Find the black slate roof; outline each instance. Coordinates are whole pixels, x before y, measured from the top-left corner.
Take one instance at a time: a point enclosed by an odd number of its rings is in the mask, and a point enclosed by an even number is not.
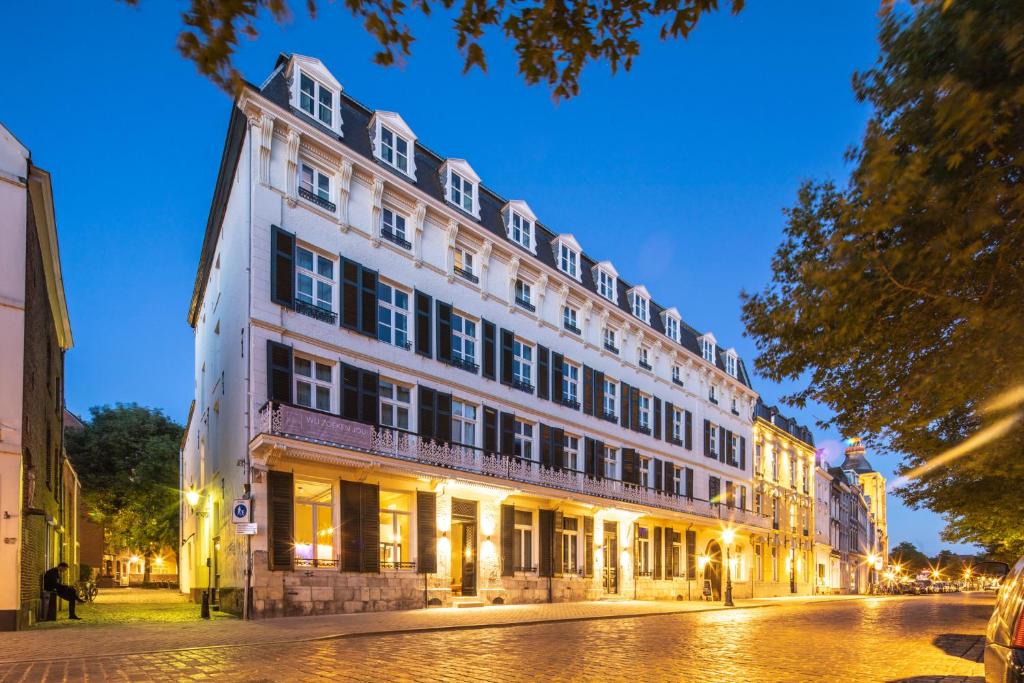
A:
[[[447,202],[439,174],[440,168],[446,159],[418,142],[414,142],[414,157],[417,176],[415,182],[392,167],[378,160],[373,154],[368,127],[374,111],[342,91],[339,98],[342,122],[343,137],[289,103],[289,89],[284,72],[291,55],[280,54],[275,70],[263,85],[257,88],[266,98],[343,144],[397,179],[414,185],[422,191],[463,214],[466,222],[475,222],[499,239],[522,250],[525,257],[535,259],[557,271],[552,245],[558,235],[537,220],[534,224],[536,255],[508,240],[501,212],[507,200],[480,183],[478,190],[480,214],[479,220]],[[701,354],[698,339],[702,334],[683,320],[680,325],[680,345],[700,358]],[[599,262],[581,252],[581,285],[596,294],[597,290],[592,271],[593,267]],[[651,323],[650,327],[664,336],[665,332],[661,314],[666,309],[651,299],[649,303]],[[618,308],[635,321],[625,293],[633,286],[619,277],[618,282]],[[752,386],[743,361],[737,358],[737,379],[748,388]],[[724,349],[717,346],[716,366],[726,372]],[[673,343],[666,335],[665,341]]]
[[[809,446],[814,447],[814,441],[813,434],[806,426],[798,424],[795,419],[789,418],[783,415],[776,406],[767,406],[762,400],[758,399],[755,405],[754,415],[763,419],[782,429],[794,437],[805,443]]]

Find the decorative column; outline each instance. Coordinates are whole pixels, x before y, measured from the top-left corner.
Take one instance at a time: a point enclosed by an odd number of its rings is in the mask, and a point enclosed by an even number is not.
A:
[[[588,299],[584,304],[581,311],[581,317],[580,324],[582,335],[585,343],[589,336],[589,325],[593,309],[593,303]]]
[[[382,197],[384,186],[384,182],[381,177],[375,176],[373,180],[373,186],[372,205],[370,230],[371,236],[371,242],[374,247],[379,247],[381,242],[380,232],[381,228],[382,202]]]
[[[515,310],[515,285],[518,278],[518,272],[520,264],[520,260],[518,256],[513,256],[508,265],[508,304],[510,312]]]
[[[426,210],[426,204],[422,201],[417,201],[413,218],[413,238],[414,262],[416,267],[422,267],[424,261],[423,256],[422,237],[424,229]]]
[[[445,267],[449,284],[454,281],[454,253],[458,231],[458,222],[454,219],[449,219],[446,232],[445,255]]]
[[[347,232],[349,228],[349,212],[350,186],[353,167],[352,163],[346,159],[342,159],[335,171],[335,182],[338,189],[338,216],[340,231]]]
[[[259,112],[259,114],[253,114],[248,118],[252,137],[252,146],[258,151],[257,170],[257,182],[268,186],[270,182],[270,164],[274,122],[275,118],[269,112]]]
[[[298,154],[300,143],[300,135],[295,129],[288,131],[287,142],[287,169],[286,186],[287,202],[289,206],[293,207],[297,204],[298,194]]]
[[[537,301],[535,314],[539,324],[543,322],[543,303],[546,293],[548,281],[548,276],[546,273],[542,273],[537,283]]]
[[[568,284],[562,283],[559,289],[559,306],[556,312],[557,319],[560,319],[566,305],[569,292]],[[563,324],[559,325],[560,335],[564,335],[567,333]]]
[[[489,268],[491,252],[494,244],[489,240],[485,240],[482,251],[480,255],[480,284],[481,298],[486,301],[489,297],[487,276]]]

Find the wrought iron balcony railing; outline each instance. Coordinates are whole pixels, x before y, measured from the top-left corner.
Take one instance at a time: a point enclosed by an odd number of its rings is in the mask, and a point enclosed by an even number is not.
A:
[[[576,335],[581,335],[581,329],[575,325],[567,322],[563,324],[564,329]]]
[[[405,249],[411,249],[412,244],[402,236],[386,228],[382,228],[381,233],[381,237]]]
[[[339,416],[278,402],[269,402],[260,409],[256,426],[260,433],[412,463],[429,465],[496,480],[526,483],[543,487],[692,514],[707,518],[722,519],[759,528],[767,528],[771,520],[750,510],[731,509],[703,500],[578,471],[544,466],[535,461],[521,459],[511,455],[489,452],[476,447],[437,442],[407,431],[388,427],[376,427],[343,419]]]
[[[479,277],[474,274],[471,270],[469,270],[455,266],[454,268],[454,272],[463,278],[475,284],[479,284]]]
[[[580,410],[580,404],[578,400],[574,397],[562,395],[559,399],[560,404],[573,410]]]
[[[641,360],[638,362],[638,366],[643,369],[650,371],[653,369],[651,364],[645,361]]]
[[[608,342],[605,342],[603,346],[605,350],[615,354],[618,354],[620,350],[615,345]]]
[[[613,423],[617,423],[618,419],[617,415],[613,412],[606,411],[602,411],[601,418],[606,421]]]
[[[294,310],[299,313],[320,321],[335,324],[337,323],[337,314],[329,309],[324,308],[296,299],[294,303]]]
[[[417,564],[413,561],[408,562],[380,562],[380,570],[415,570]]]
[[[534,386],[528,381],[523,380],[514,378],[511,385],[512,387],[521,391],[532,394],[534,391]]]
[[[337,559],[311,559],[295,558],[294,563],[295,567],[308,568],[338,568],[338,563]]]
[[[681,387],[685,386],[684,382],[680,379],[677,377],[673,377],[672,380],[673,383]]]
[[[515,299],[515,303],[519,306],[531,312],[536,312],[536,307],[528,300],[517,296]]]
[[[332,213],[336,212],[336,205],[332,202],[305,188],[300,187],[298,191],[300,197]]]
[[[452,366],[459,368],[471,373],[476,374],[480,366],[471,360],[462,357],[452,356],[450,360],[443,361]]]

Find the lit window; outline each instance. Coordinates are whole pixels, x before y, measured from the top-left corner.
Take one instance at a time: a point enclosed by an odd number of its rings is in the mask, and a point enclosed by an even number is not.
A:
[[[409,348],[408,323],[409,295],[405,292],[378,280],[377,292],[378,298],[378,340],[404,348]]]
[[[578,524],[579,520],[577,518],[563,517],[562,540],[562,565],[563,573],[568,574],[577,574],[580,568],[578,561]]]
[[[577,323],[578,319],[578,313],[575,308],[568,306],[563,306],[563,324],[564,328],[579,335],[580,331]]]
[[[533,461],[533,440],[534,428],[533,424],[517,419],[514,425],[514,455],[518,458],[529,461]]]
[[[579,437],[566,434],[563,437],[563,451],[565,467],[571,470],[580,471]]]
[[[564,243],[559,243],[559,258],[558,262],[560,270],[574,278],[578,278],[578,253],[574,250]]]
[[[634,316],[645,322],[649,322],[649,302],[647,298],[637,293],[631,293],[631,305]]]
[[[334,533],[332,517],[333,506],[332,483],[296,477],[294,483],[294,554],[296,567],[337,567],[334,551]]]
[[[518,213],[513,211],[511,214],[511,232],[510,236],[512,240],[521,246],[527,249],[532,249],[532,243],[533,225],[531,221]]]
[[[331,398],[333,383],[333,369],[331,365],[299,356],[295,356],[294,363],[295,402],[299,405],[327,412],[331,411]]]
[[[411,388],[382,379],[379,386],[380,414],[380,425],[405,430],[410,430],[410,423],[409,419],[411,400]]]
[[[617,417],[617,405],[618,383],[611,379],[605,378],[603,389],[603,410],[606,417],[613,419]]]
[[[451,319],[452,341],[452,358],[465,364],[475,365],[475,354],[476,322],[453,312]]]
[[[514,571],[522,571],[527,572],[534,571],[532,552],[533,511],[515,509],[514,514],[515,529],[513,540],[514,549],[513,554],[515,564]]]
[[[300,109],[311,116],[317,119],[329,127],[333,127],[333,92],[316,81],[303,73],[300,77]]]
[[[619,479],[617,457],[618,453],[617,448],[605,445],[603,450],[604,472],[604,478]]]
[[[402,215],[395,212],[390,209],[385,207],[382,211],[382,224],[381,228],[382,236],[392,241],[403,243],[407,241],[406,234],[406,218]]]
[[[532,386],[533,347],[516,339],[513,343],[513,381],[524,386]]]
[[[562,393],[563,401],[568,404],[574,405],[578,402],[579,388],[579,367],[567,362],[563,362],[562,385]]]
[[[409,142],[405,139],[386,127],[381,126],[381,159],[404,173],[408,173],[409,167]]]
[[[475,184],[454,172],[450,172],[449,191],[449,200],[456,205],[468,212],[473,213],[475,189]]]
[[[613,302],[617,300],[615,289],[616,280],[612,275],[603,270],[598,269],[598,291],[601,296]]]
[[[410,556],[411,546],[411,505],[412,495],[408,493],[382,490],[380,494],[379,507],[380,526],[379,535],[381,569],[414,569]]]
[[[636,529],[638,534],[637,543],[637,555],[635,562],[638,576],[650,576],[650,569],[649,560],[650,548],[649,527],[640,527]]]
[[[467,446],[476,446],[476,431],[477,409],[475,405],[458,400],[452,400],[452,436],[454,442]]]
[[[617,344],[617,333],[615,329],[610,327],[605,327],[603,331],[603,341],[605,349],[613,353],[618,353],[619,350]]]
[[[331,180],[330,176],[322,172],[317,168],[306,163],[300,163],[300,195],[304,198],[315,202],[317,199],[327,202],[331,202]]]
[[[295,295],[296,301],[330,311],[333,307],[334,261],[302,247],[296,247],[296,288]]]

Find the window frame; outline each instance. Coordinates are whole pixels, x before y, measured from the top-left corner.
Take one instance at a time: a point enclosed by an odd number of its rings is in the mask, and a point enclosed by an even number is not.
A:
[[[411,243],[408,237],[407,227],[408,217],[399,211],[390,207],[385,205],[381,211],[381,236],[385,239],[397,243],[406,248],[411,248]],[[391,218],[390,223],[388,220],[389,214]]]
[[[581,518],[576,517],[564,516],[563,520],[561,556],[562,560],[562,573],[565,575],[575,575],[579,574],[582,568],[579,561],[579,541],[580,537],[579,520]],[[565,528],[567,520],[573,522],[576,528],[572,529]]]
[[[298,109],[315,120],[333,130],[338,129],[334,122],[338,115],[336,103],[339,99],[333,89],[325,85],[317,78],[299,68],[298,90]],[[309,96],[315,111],[309,111],[303,105],[303,98],[306,94],[303,89],[303,79],[310,81],[314,87],[313,93]],[[321,94],[325,91],[330,95],[331,101],[329,109],[329,121],[325,121],[322,116],[322,112],[324,105]]]
[[[606,324],[602,331],[602,335],[603,349],[612,353],[618,354],[621,350],[617,343],[618,338],[617,329]]]
[[[617,302],[617,278],[602,268],[598,268],[597,286],[598,294],[607,300],[613,302]],[[607,292],[604,290],[607,285]]]
[[[534,441],[536,434],[535,423],[515,417],[513,425],[513,456],[521,460],[531,462],[536,462],[537,453],[534,447]]]
[[[509,239],[514,243],[530,251],[534,251],[534,221],[514,209],[510,209],[508,233]]]
[[[514,508],[513,513],[514,528],[513,545],[513,572],[535,572],[537,567],[533,564],[534,524],[535,515],[533,510]],[[519,518],[520,514],[529,515],[530,519],[529,524],[521,522]]]
[[[479,432],[477,428],[480,411],[477,404],[458,398],[453,398],[451,411],[452,429],[452,443],[463,446],[472,447],[477,447],[477,436]],[[472,437],[468,443],[465,439],[467,429],[471,430]],[[472,418],[466,415],[467,409],[472,409]]]
[[[562,366],[561,389],[561,394],[562,402],[566,404],[578,405],[580,392],[580,380],[581,370],[580,366],[572,362],[563,360]]]
[[[333,175],[323,170],[316,164],[300,158],[298,165],[298,188],[306,190],[310,194],[325,202],[336,206],[334,199],[334,188]],[[325,208],[300,193],[299,198],[303,201],[321,209]],[[308,189],[305,185],[306,183],[304,176],[307,169],[310,173],[311,178]],[[326,196],[321,194],[321,181],[326,181]]]
[[[648,298],[637,292],[630,292],[630,309],[634,317],[644,322],[649,324],[650,318],[650,302]]]
[[[558,244],[557,266],[560,271],[576,280],[580,279],[580,253],[563,241],[559,241]]]
[[[379,130],[379,141],[377,158],[386,164],[403,174],[412,177],[413,173],[410,161],[412,157],[411,151],[414,152],[414,141],[410,140],[382,122],[378,122]],[[404,153],[399,150],[399,143],[404,143],[406,149]],[[405,161],[405,168],[401,168],[399,161],[403,157]],[[390,135],[392,140],[389,145],[385,134]],[[386,151],[393,158],[389,159],[385,155]]]
[[[478,189],[479,183],[473,181],[462,174],[452,169],[448,169],[448,174],[446,198],[453,205],[469,214],[476,215],[476,208],[478,204]],[[470,190],[467,192],[467,185]],[[469,206],[466,205],[467,199]]]
[[[533,379],[536,360],[533,345],[516,337],[513,340],[513,382],[532,387],[534,386]],[[525,379],[523,371],[524,366],[526,368]]]
[[[294,539],[299,537],[297,526],[298,517],[297,510],[298,505],[307,505],[312,508],[311,519],[313,544],[311,549],[313,558],[300,558],[297,548],[299,544],[293,542],[295,565],[315,569],[336,569],[338,565],[338,551],[336,541],[334,518],[334,500],[336,496],[334,482],[328,480],[302,474],[296,474],[293,483],[293,497],[292,508],[293,520],[292,531]],[[331,558],[323,559],[318,557],[320,544],[315,542],[320,530],[318,526],[319,517],[321,513],[326,513],[331,539]],[[327,485],[331,497],[326,503],[313,498],[303,498],[298,495],[298,486],[301,480],[318,485]]]
[[[563,460],[567,469],[578,472],[583,472],[580,467],[581,463],[580,445],[581,437],[577,435],[568,433],[563,433],[563,441],[562,445],[563,451]]]
[[[378,400],[379,422],[382,427],[407,431],[412,431],[414,427],[413,421],[415,414],[413,407],[413,389],[411,385],[384,377],[380,377],[378,381]],[[384,417],[386,413],[385,407],[389,409],[395,417],[396,424],[387,424]],[[399,399],[399,389],[404,389],[408,398],[407,402]],[[405,411],[406,427],[401,426],[398,416]],[[392,387],[390,395],[385,394],[385,385]]]
[[[391,516],[391,521],[393,537],[398,539],[398,543],[386,543],[382,540],[379,541],[379,561],[382,568],[386,565],[392,565],[389,570],[407,571],[415,569],[413,557],[414,545],[413,541],[414,531],[413,511],[415,504],[413,492],[396,489],[380,489],[378,496],[388,493],[401,495],[406,497],[408,510],[399,510],[395,508],[379,506],[378,521],[381,532],[385,523],[380,519],[387,515]],[[407,557],[410,559],[404,559],[385,561],[385,550],[387,546],[397,546],[399,557]],[[408,538],[402,538],[400,520],[406,517],[406,527],[408,534]],[[402,552],[403,547],[407,552]]]
[[[602,459],[603,465],[602,470],[604,478],[616,480],[620,479],[619,458],[619,453],[620,449],[612,445],[604,444],[602,452]]]
[[[466,366],[476,367],[477,333],[479,326],[478,321],[459,311],[452,311],[451,318],[451,348],[452,360]],[[467,326],[472,326],[472,332],[465,331]],[[460,322],[456,326],[456,320]]]
[[[563,329],[564,329],[575,334],[581,334],[581,330],[578,324],[578,310],[574,307],[567,304],[563,305],[562,317]]]
[[[391,345],[408,350],[412,347],[412,336],[409,329],[410,305],[412,294],[404,289],[382,279],[378,279],[377,288],[377,339]],[[405,297],[406,306],[403,310],[394,302],[396,291]],[[396,321],[400,317],[404,318],[405,328],[396,332]],[[390,300],[382,299],[382,290],[386,286],[391,292]],[[381,338],[382,325],[390,330],[389,339]],[[383,323],[382,309],[388,312],[389,323]],[[405,344],[401,343],[398,332],[405,335]]]
[[[339,269],[339,264],[334,258],[325,255],[316,249],[302,244],[296,244],[295,259],[295,289],[294,294],[295,302],[305,304],[324,311],[335,312],[336,273]],[[300,298],[300,283],[303,276],[310,280],[312,293],[309,302]],[[330,291],[330,304],[327,308],[321,305],[320,284],[326,285]],[[300,264],[300,251],[308,253],[312,256],[312,270]],[[319,272],[321,261],[329,263],[331,267],[331,277],[326,276]]]
[[[334,413],[337,409],[335,382],[335,363],[321,359],[311,355],[302,353],[294,353],[292,387],[295,405],[321,412]],[[310,386],[310,404],[301,403],[299,399],[299,389],[301,383]],[[310,363],[310,375],[303,375],[299,373],[296,361],[304,361]],[[317,390],[327,388],[328,396],[328,408],[319,407],[320,392]],[[327,368],[330,372],[330,380],[320,379],[317,372],[320,367]]]
[[[603,380],[602,393],[603,394],[602,407],[603,416],[608,418],[617,420],[619,416],[619,388],[620,384],[616,379],[605,376]],[[608,391],[611,387],[615,391]],[[610,404],[611,410],[607,410]]]

